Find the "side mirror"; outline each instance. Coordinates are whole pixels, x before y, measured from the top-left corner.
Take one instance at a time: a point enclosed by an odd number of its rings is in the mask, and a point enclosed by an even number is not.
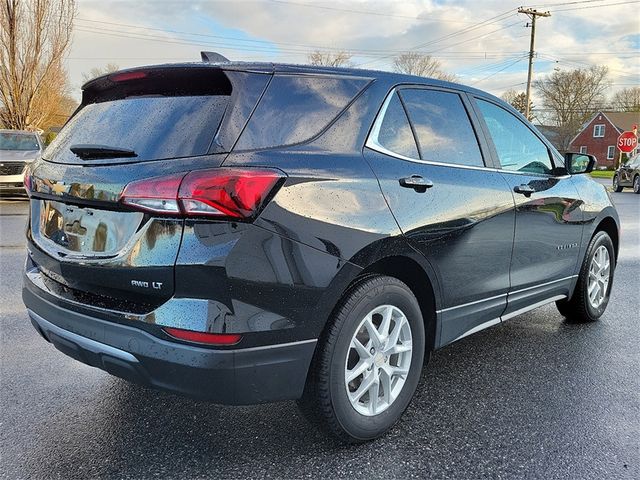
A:
[[[565,155],[565,165],[568,173],[573,174],[580,174],[592,172],[597,162],[596,157],[588,154],[567,152]]]

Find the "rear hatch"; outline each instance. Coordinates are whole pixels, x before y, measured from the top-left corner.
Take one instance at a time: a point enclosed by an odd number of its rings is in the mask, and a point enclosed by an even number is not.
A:
[[[150,309],[168,299],[173,293],[174,266],[180,245],[184,221],[180,215],[155,215],[153,211],[136,211],[119,201],[124,188],[133,182],[156,177],[177,178],[189,171],[219,167],[231,150],[271,77],[268,73],[224,70],[215,66],[198,64],[154,67],[119,72],[93,80],[84,86],[82,104],[58,136],[28,172],[26,181],[31,192],[31,215],[28,235],[32,259],[46,280],[60,285],[81,297],[83,293],[102,298],[100,305],[126,311],[137,311]],[[153,186],[161,191],[164,185],[160,181]]]

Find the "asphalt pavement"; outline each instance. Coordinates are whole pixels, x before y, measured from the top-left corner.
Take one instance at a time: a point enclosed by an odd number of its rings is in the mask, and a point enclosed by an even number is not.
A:
[[[251,407],[224,407],[139,387],[67,358],[39,337],[30,325],[20,295],[21,272],[25,254],[23,236],[26,202],[0,202],[0,478],[335,478],[448,478],[639,479],[640,475],[640,196],[628,191],[612,195],[622,219],[622,246],[610,304],[600,322],[579,326],[565,321],[551,304],[450,345],[433,355],[414,400],[401,420],[385,438],[362,445],[344,446],[316,431],[302,419],[292,401]]]

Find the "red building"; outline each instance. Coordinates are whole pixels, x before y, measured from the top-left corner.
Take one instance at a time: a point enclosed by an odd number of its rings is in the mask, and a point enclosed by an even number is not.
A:
[[[624,131],[629,131],[633,129],[634,125],[640,126],[640,112],[605,112],[601,111],[596,114],[570,142],[570,150],[595,155],[598,161],[598,167],[612,167],[617,160],[620,153],[616,146],[618,136]],[[640,150],[640,146],[636,151]]]

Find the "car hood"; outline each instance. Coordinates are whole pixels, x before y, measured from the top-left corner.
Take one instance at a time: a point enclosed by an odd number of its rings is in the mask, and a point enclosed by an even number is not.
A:
[[[40,154],[40,150],[31,150],[27,151],[17,150],[0,150],[0,162],[7,161],[33,161]]]

